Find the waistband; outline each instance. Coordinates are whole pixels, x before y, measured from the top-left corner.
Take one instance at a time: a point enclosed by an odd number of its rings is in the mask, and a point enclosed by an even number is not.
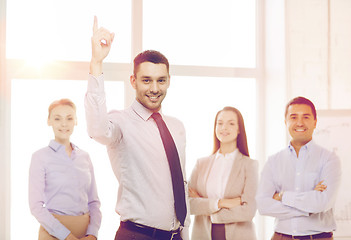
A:
[[[180,236],[181,230],[179,227],[177,230],[169,231],[164,230],[155,228],[140,224],[132,222],[133,221],[121,221],[120,223],[120,227],[125,228],[131,231],[137,232],[148,236],[154,238],[159,239],[170,240],[174,240],[181,239]]]
[[[330,238],[334,235],[333,234],[332,232],[325,232],[317,234],[312,235],[296,236],[284,234],[276,232],[275,233],[275,234],[283,236],[288,238],[300,240],[312,239],[325,238]]]

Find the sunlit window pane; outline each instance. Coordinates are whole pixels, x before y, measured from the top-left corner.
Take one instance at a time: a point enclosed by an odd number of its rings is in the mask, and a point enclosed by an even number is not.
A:
[[[98,16],[99,25],[104,27],[116,33],[116,37],[118,40],[114,43],[107,61],[116,62],[130,62],[131,37],[131,1],[125,0],[121,1],[107,0],[62,0],[58,1],[40,0],[9,0],[7,3],[7,58],[24,59],[31,61],[45,61],[56,60],[79,61],[89,61],[91,57],[91,42],[93,19],[94,15]]]
[[[39,224],[35,218],[30,213],[28,201],[28,175],[31,156],[33,152],[48,145],[49,141],[54,138],[51,127],[47,127],[47,108],[52,101],[63,98],[69,98],[77,105],[77,112],[78,124],[75,128],[71,141],[79,147],[89,153],[94,167],[99,196],[101,201],[101,210],[103,214],[102,224],[99,233],[99,239],[111,239],[115,234],[119,221],[119,216],[114,212],[116,200],[118,184],[116,179],[112,171],[105,147],[96,142],[88,137],[86,129],[86,124],[84,106],[84,97],[87,87],[87,81],[53,80],[28,80],[12,79],[11,117],[11,218],[11,239],[38,239]],[[114,108],[122,109],[124,105],[124,86],[123,82],[111,82],[105,81],[108,109]]]
[[[216,113],[224,107],[229,106],[236,107],[242,114],[244,119],[248,141],[250,156],[255,159],[256,151],[256,83],[255,79],[221,78],[199,77],[182,77],[172,76],[171,84],[163,105],[163,112],[176,117],[183,121],[187,132],[187,172],[189,177],[197,159],[211,154],[213,146],[213,135],[214,121]]]
[[[164,53],[169,59],[172,64],[185,65],[219,66],[234,67],[255,67],[256,63],[256,43],[255,39],[256,23],[256,0],[227,0],[209,1],[197,0],[193,1],[183,0],[174,1],[156,0],[143,2],[144,11],[143,14],[143,49],[155,49]]]

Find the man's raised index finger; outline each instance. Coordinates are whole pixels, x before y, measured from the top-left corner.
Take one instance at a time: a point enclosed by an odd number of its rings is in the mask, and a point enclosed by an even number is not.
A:
[[[98,29],[98,21],[96,16],[94,16],[93,32],[96,32]]]

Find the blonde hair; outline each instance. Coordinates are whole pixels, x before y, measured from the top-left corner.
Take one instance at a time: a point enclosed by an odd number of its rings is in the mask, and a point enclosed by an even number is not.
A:
[[[76,113],[76,107],[74,103],[69,99],[64,98],[64,99],[57,100],[51,103],[48,109],[48,118],[50,118],[50,115],[53,109],[56,107],[63,105],[69,106],[73,108]]]

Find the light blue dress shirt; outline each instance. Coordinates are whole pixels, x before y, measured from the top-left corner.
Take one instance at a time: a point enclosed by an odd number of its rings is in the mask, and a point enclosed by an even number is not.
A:
[[[34,153],[32,157],[29,174],[29,201],[30,209],[32,213],[43,227],[47,230],[49,234],[59,239],[65,239],[71,232],[55,218],[52,214],[78,216],[89,212],[90,218],[90,223],[87,230],[87,235],[93,235],[97,237],[101,222],[100,202],[98,197],[93,168],[89,155],[72,144],[73,150],[70,158],[67,154],[64,146],[52,140],[47,147],[41,149]]]
[[[298,158],[294,148],[290,145],[285,149],[270,157],[269,158],[263,169],[256,197],[257,204],[260,214],[275,217],[275,232],[297,236],[317,234],[323,232],[330,232],[336,230],[336,225],[333,213],[333,209],[335,202],[338,188],[340,184],[341,176],[341,164],[339,158],[333,153],[311,141],[300,149]],[[315,186],[321,181],[325,181],[322,183],[327,186],[326,190],[322,192],[314,190]],[[274,193],[284,191],[282,201],[273,200]]]

